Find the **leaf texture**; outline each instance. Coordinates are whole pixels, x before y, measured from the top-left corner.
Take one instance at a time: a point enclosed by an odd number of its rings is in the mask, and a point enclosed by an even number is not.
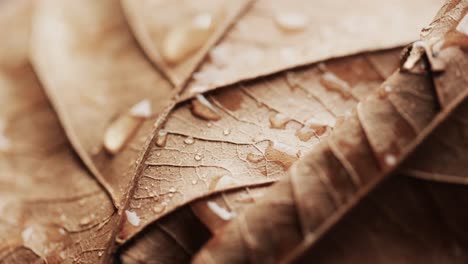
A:
[[[468,59],[463,50],[466,45],[466,36],[453,30],[466,13],[467,1],[461,1],[447,4],[431,26],[436,29],[424,37],[426,48],[424,52],[418,52],[420,42],[412,46],[414,51],[402,62],[412,61],[416,62],[410,67],[399,70],[383,84],[379,93],[369,97],[357,107],[356,113],[338,126],[327,140],[317,146],[292,167],[288,177],[275,184],[258,204],[236,218],[202,249],[193,262],[263,262],[290,261],[301,256],[321,238],[326,232],[379,183],[390,175],[397,167],[420,144],[466,99],[468,83],[465,72]],[[457,37],[457,42],[449,42],[439,50],[433,48],[435,43],[454,33]],[[437,61],[444,64],[443,72],[437,74],[431,70]]]
[[[268,91],[275,90],[275,94],[283,94],[295,100],[304,100],[299,98],[308,98],[302,94],[309,91],[316,96],[309,98],[307,104],[311,105],[314,99],[324,98],[323,103],[336,111],[334,115],[340,116],[357,103],[352,99],[344,100],[340,94],[326,90],[319,82],[324,69],[336,73],[352,85],[352,89],[359,98],[364,97],[377,88],[379,84],[391,70],[397,68],[399,50],[394,50],[363,54],[329,61],[299,70],[292,71],[242,86],[223,89],[206,96],[218,110],[222,104],[216,100],[225,97],[234,98],[238,97],[243,98],[243,106],[231,112],[231,116],[237,116],[239,120],[249,120],[251,112],[259,113],[256,120],[264,120],[265,124],[252,120],[246,130],[242,128],[247,126],[241,122],[229,127],[240,129],[254,137],[258,134],[255,129],[260,129],[265,136],[271,135],[271,139],[284,137],[286,142],[294,142],[298,127],[294,126],[294,120],[285,119],[289,122],[284,128],[271,129],[268,119],[277,115],[275,111],[271,116],[269,111],[265,112],[257,110],[272,102],[278,106],[282,106],[278,97],[265,97],[261,106],[254,102],[246,104],[246,100],[253,100],[238,90],[253,91],[251,93],[266,96]],[[217,122],[201,120],[190,112],[191,103],[186,103],[177,108],[168,118],[164,130],[168,132],[164,148],[155,147],[154,159],[164,164],[165,160],[180,160],[184,162],[194,162],[195,152],[186,159],[174,150],[179,149],[186,151],[191,147],[200,144],[199,150],[209,151],[215,144],[223,144],[222,153],[226,157],[230,147],[225,141],[230,135],[223,135],[225,125],[219,127],[217,123],[230,117],[225,115]],[[190,208],[185,207],[181,210],[191,210],[196,216],[190,223],[184,222],[180,227],[202,222],[213,233],[246,207],[254,204],[267,188],[266,186],[256,186],[245,189],[229,191],[191,203]],[[244,162],[248,165],[243,170],[250,175],[259,170],[258,177],[252,177],[245,181],[238,181],[240,173],[234,175],[237,182],[226,181],[216,177],[206,183],[207,189],[198,191],[202,194],[218,192],[226,188],[238,188],[244,185],[254,185],[256,178],[262,184],[267,184],[277,180],[278,176],[283,175],[286,168],[272,160],[270,165],[260,151],[257,155],[248,157],[250,149],[246,152],[237,145],[236,152],[239,157],[233,156],[230,163],[220,163],[219,159],[207,160],[218,166],[222,165],[231,171],[238,171],[243,163],[233,163],[232,160],[244,156]],[[142,230],[144,238],[139,235],[134,238],[135,242],[130,241],[122,255],[123,262],[134,263],[130,260],[138,259],[143,262],[157,259],[155,255],[151,254],[154,243],[143,243],[148,239],[155,241],[161,234],[154,226],[164,219],[170,220],[173,214],[170,214],[149,227]],[[185,186],[174,181],[163,181],[173,176],[174,172],[163,169],[151,171],[151,175],[158,175],[161,180],[154,186],[166,186],[167,190],[175,186],[182,186],[175,189],[191,188],[210,179],[197,175],[211,175],[209,170],[201,166],[192,173],[181,174],[179,181],[188,182]],[[143,201],[132,210],[144,215],[156,205],[157,211],[161,213],[161,208],[167,209],[167,203],[164,208],[148,198],[148,201]],[[286,115],[303,112],[302,104],[294,104],[287,107],[278,108]],[[177,139],[178,133],[172,131],[173,127],[179,129],[183,135],[179,140],[171,139],[171,135]],[[206,142],[200,139],[216,135],[220,141],[213,140]],[[195,236],[188,232],[185,236],[180,234],[177,238],[183,238],[188,235],[192,241]],[[279,174],[277,176],[262,175],[262,171]],[[248,135],[239,134],[232,138],[243,138]],[[219,183],[233,185],[216,188]],[[308,119],[308,116],[297,114],[298,118]],[[310,137],[311,146],[315,145],[314,137]],[[144,184],[141,188],[145,193],[145,188],[152,184]],[[181,124],[193,124],[197,125],[191,128]],[[135,228],[125,222],[124,228]],[[167,195],[159,200],[174,198]],[[259,128],[255,128],[252,123],[260,124]],[[324,133],[320,138],[326,137],[329,133]],[[170,242],[166,248],[170,251]],[[272,85],[265,86],[266,81]],[[265,177],[271,177],[265,182]],[[213,153],[220,152],[215,149]],[[185,255],[186,251],[179,253]],[[213,145],[201,145],[209,143]],[[205,162],[205,158],[199,162]]]
[[[2,172],[0,176],[0,245],[0,263],[71,263],[79,259],[83,263],[95,263],[100,261],[100,257],[108,246],[111,238],[109,231],[115,224],[114,220],[115,210],[111,201],[104,190],[84,168],[68,143],[66,137],[52,108],[49,104],[27,58],[30,16],[30,1],[9,1],[1,4],[0,13],[1,37],[4,41],[0,43],[0,111],[1,135],[0,165]]]
[[[133,181],[135,163],[141,150],[145,145],[146,137],[151,134],[154,116],[162,112],[169,103],[175,92],[162,75],[155,71],[139,48],[127,26],[117,0],[91,1],[65,1],[45,0],[36,4],[31,40],[32,44],[31,58],[35,69],[49,96],[58,114],[70,140],[84,162],[107,189],[118,207],[123,206],[126,193]],[[116,155],[109,155],[103,147],[103,139],[107,129],[113,121],[135,104],[144,99],[149,100],[153,117],[145,120],[121,152]]]
[[[192,2],[194,1],[151,1],[147,0],[141,1],[122,0],[121,3],[130,26],[135,35],[148,57],[156,64],[157,68],[165,74],[171,81],[174,86],[181,88],[184,84],[191,76],[194,70],[203,60],[209,50],[222,36],[231,25],[248,6],[252,1],[248,0],[234,1],[219,1],[207,0]],[[168,39],[178,33],[183,34],[191,31],[183,28],[190,27],[194,20],[203,18],[204,15],[209,21],[208,29],[214,27],[206,40],[202,40],[202,46],[198,48],[194,47],[195,51],[190,52],[178,61],[174,62],[168,61],[164,57],[165,46],[172,44]],[[200,36],[200,31],[196,33]],[[196,37],[195,33],[192,38]]]
[[[385,1],[359,0],[352,3],[360,8],[349,8],[349,2],[345,0],[328,0],[311,2],[304,0],[285,1],[277,0],[259,0],[249,9],[219,43],[210,51],[209,58],[193,76],[193,80],[181,96],[183,98],[218,87],[243,81],[274,73],[294,67],[328,59],[367,51],[391,48],[404,45],[417,39],[417,32],[432,19],[433,15],[441,5],[440,0],[422,1],[389,0]],[[283,30],[281,24],[289,25],[291,20],[303,20],[303,27],[298,30]]]
[[[330,132],[337,118],[356,105],[358,99],[363,97],[378,86],[383,79],[374,68],[369,60],[363,55],[333,61],[282,74],[254,82],[221,90],[204,97],[208,104],[219,116],[218,120],[205,120],[193,113],[195,104],[200,98],[181,104],[165,118],[165,122],[152,142],[148,155],[144,161],[145,166],[130,199],[128,208],[138,214],[142,220],[141,225],[135,226],[128,222],[124,222],[118,240],[125,241],[146,225],[179,207],[195,199],[225,190],[242,187],[270,183],[285,175],[285,171],[307,150],[311,149]],[[340,93],[326,89],[320,82],[324,67],[331,72],[341,73],[351,68],[362,74],[358,75],[349,74],[342,77],[351,76],[356,79],[347,80],[355,97],[344,98]],[[319,120],[323,128],[321,132],[308,127],[310,120]],[[396,55],[381,58],[381,64],[397,64]],[[280,99],[288,97],[287,101]]]
[[[359,263],[364,262],[381,263],[464,263],[468,260],[466,237],[468,230],[465,224],[468,218],[464,210],[460,210],[468,201],[465,184],[453,184],[452,178],[466,179],[466,160],[468,156],[468,148],[466,142],[466,119],[468,115],[468,105],[466,100],[427,140],[403,165],[395,177],[387,180],[362,201],[315,246],[296,261],[306,263],[312,260],[317,263]],[[433,175],[425,178],[438,181],[425,181],[410,179],[413,175],[420,176],[423,171],[425,176]],[[434,157],[437,152],[437,161]]]

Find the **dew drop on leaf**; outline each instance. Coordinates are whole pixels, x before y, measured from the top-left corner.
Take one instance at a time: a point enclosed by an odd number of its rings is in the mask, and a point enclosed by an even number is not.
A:
[[[281,113],[276,113],[278,114],[271,115],[269,119],[271,128],[280,129],[281,129],[285,128],[286,124],[292,119],[287,116]]]
[[[185,144],[190,145],[194,143],[194,138],[190,136],[188,137],[184,140],[184,142]]]
[[[196,155],[195,153],[194,159],[197,161],[201,161],[203,157],[202,155],[197,153]]]
[[[340,78],[334,74],[330,72],[325,72],[321,77],[320,82],[325,88],[331,91],[332,91],[340,93],[343,98],[347,99],[352,97],[350,90],[352,90],[351,89],[348,83]]]
[[[221,119],[221,117],[217,110],[211,103],[207,98],[200,94],[195,97],[197,98],[192,100],[192,106],[191,110],[193,115],[202,119],[207,120],[216,121],[220,119]]]
[[[162,53],[163,58],[170,64],[176,64],[182,61],[202,47],[210,37],[214,30],[218,21],[215,14],[207,13],[199,13],[194,16],[188,21],[183,21],[172,26],[168,31],[163,40]]]
[[[131,116],[127,114],[123,114],[113,121],[108,127],[104,135],[104,146],[107,151],[112,154],[115,154],[119,152],[129,140],[139,126],[143,121],[142,119]]]
[[[141,220],[137,213],[129,210],[125,210],[125,212],[127,220],[131,225],[135,226],[139,226]]]
[[[285,12],[283,13],[278,13],[275,17],[275,21],[277,26],[282,30],[286,32],[299,31],[303,30],[306,28],[308,21],[308,17],[305,15],[300,13],[290,12]]]
[[[252,153],[248,153],[247,155],[247,159],[248,161],[253,163],[257,163],[263,160],[265,158],[261,155],[259,155]]]
[[[157,136],[155,144],[159,147],[164,147],[166,143],[167,139],[168,132],[165,130],[159,130],[158,132],[158,136]]]

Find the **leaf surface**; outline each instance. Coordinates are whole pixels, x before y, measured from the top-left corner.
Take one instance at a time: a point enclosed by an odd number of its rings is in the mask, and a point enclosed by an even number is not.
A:
[[[467,41],[466,36],[458,32],[454,29],[466,13],[466,0],[446,5],[440,15],[431,26],[435,30],[423,37],[427,47],[422,52],[418,42],[413,45],[409,57],[404,58],[402,68],[389,78],[382,86],[379,92],[358,105],[356,113],[337,127],[328,139],[317,146],[293,166],[289,172],[290,176],[275,184],[258,204],[248,209],[232,221],[210,242],[204,248],[195,259],[194,263],[223,261],[234,262],[265,262],[290,261],[301,256],[311,247],[352,208],[378,184],[390,175],[397,167],[412,152],[461,104],[466,100],[468,83],[465,72],[468,60],[464,51]],[[438,50],[433,48],[434,44],[453,34],[457,37],[457,42],[450,42]],[[437,61],[445,66],[439,74],[432,71]],[[409,67],[405,67],[408,61],[414,63]]]
[[[109,231],[116,224],[114,220],[115,210],[105,191],[85,169],[69,144],[57,118],[44,93],[27,58],[31,1],[9,1],[1,4],[0,13],[1,38],[5,40],[0,43],[0,126],[0,166],[2,170],[0,178],[0,262],[4,263],[71,263],[79,259],[83,263],[97,263],[110,243],[111,235]]]

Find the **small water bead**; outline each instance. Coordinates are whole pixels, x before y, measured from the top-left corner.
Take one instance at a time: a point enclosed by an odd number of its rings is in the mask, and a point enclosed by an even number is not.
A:
[[[158,132],[158,136],[157,136],[155,144],[159,147],[164,147],[166,144],[168,132],[165,130],[159,130]]]
[[[205,120],[216,121],[222,118],[221,117],[221,116],[216,108],[212,105],[210,101],[200,94],[198,94],[195,99],[192,100],[192,106],[191,111],[193,115],[200,118]]]
[[[28,227],[23,230],[21,235],[22,235],[23,242],[27,242],[32,236],[33,232],[33,227]]]
[[[151,103],[148,99],[144,99],[133,106],[130,110],[130,115],[134,116],[135,117],[147,118],[151,117],[152,113],[151,107]]]
[[[294,12],[286,12],[284,13],[278,13],[275,17],[275,21],[277,26],[282,30],[286,32],[300,31],[305,29],[309,20],[307,16],[303,14]]]
[[[169,190],[170,193],[172,193],[176,192],[176,188],[174,187],[170,187]]]
[[[271,128],[280,129],[281,129],[285,128],[286,124],[292,119],[287,116],[281,113],[276,113],[278,114],[271,115],[269,119]]]
[[[207,125],[208,128],[210,128],[214,125],[210,122],[208,122]]]
[[[162,202],[162,203],[157,205],[153,207],[153,211],[157,214],[160,214],[164,212],[166,208],[167,204],[166,202]]]
[[[226,136],[230,135],[231,131],[230,129],[224,129],[223,131],[223,135]]]
[[[390,85],[385,85],[379,89],[378,94],[381,99],[382,97],[382,99],[387,97],[388,95],[389,94],[394,91],[394,88]]]
[[[265,155],[267,159],[275,162],[281,165],[284,169],[288,169],[297,159],[297,149],[294,148],[288,145],[284,144],[280,142],[274,141],[275,142],[270,142],[270,143],[265,152]]]
[[[136,212],[131,211],[127,210],[125,210],[126,217],[128,222],[132,225],[135,226],[139,226],[141,221],[140,217],[138,216]]]
[[[248,161],[253,163],[257,163],[263,160],[264,158],[264,156],[263,155],[259,155],[252,153],[248,153],[247,155],[247,159]]]
[[[105,148],[109,153],[114,154],[118,153],[124,146],[128,142],[130,138],[135,132],[139,126],[143,121],[142,119],[131,116],[127,114],[123,114],[112,122],[108,127],[105,132],[104,137],[103,144]]]
[[[351,97],[352,97],[352,95],[350,91],[351,89],[348,83],[340,78],[334,74],[330,72],[325,72],[321,77],[320,82],[326,89],[340,93],[343,98],[347,99]]]
[[[395,156],[391,154],[387,154],[386,156],[385,154],[384,160],[385,164],[389,166],[393,166],[396,165],[397,161],[397,160],[396,156]]]
[[[99,252],[98,253],[98,257],[102,257],[103,256],[103,252],[101,251]]]
[[[195,154],[194,158],[196,161],[200,161],[204,158],[203,157],[202,155],[197,153],[198,154]]]
[[[196,185],[198,181],[195,179],[193,180],[192,181],[192,185]]]
[[[90,216],[86,216],[84,217],[80,220],[79,225],[83,226],[87,225],[91,223],[92,219]]]
[[[210,13],[199,13],[193,17],[190,21],[184,21],[175,25],[171,28],[163,39],[162,52],[163,58],[170,64],[175,64],[179,63],[190,55],[199,50],[206,42],[210,37],[214,31],[218,22],[215,15]]]
[[[185,144],[190,145],[191,145],[195,142],[193,137],[189,136],[190,137],[187,137],[184,141]]]

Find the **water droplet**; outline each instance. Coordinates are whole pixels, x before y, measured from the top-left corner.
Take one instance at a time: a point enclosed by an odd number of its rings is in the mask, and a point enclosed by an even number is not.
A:
[[[395,156],[391,154],[387,154],[386,156],[385,154],[384,160],[386,165],[391,166],[392,166],[396,165],[397,161],[397,160],[396,156]]]
[[[192,100],[192,106],[191,110],[193,115],[205,120],[209,120],[216,121],[220,119],[221,117],[217,109],[212,105],[210,101],[200,94],[198,94],[195,99]]]
[[[302,141],[306,142],[312,138],[315,134],[315,131],[308,126],[304,125],[304,126],[296,131],[295,135]]]
[[[253,163],[257,163],[263,160],[264,158],[264,156],[263,155],[259,155],[252,153],[248,153],[247,155],[247,159],[248,161]]]
[[[321,77],[320,82],[326,89],[340,93],[343,98],[347,99],[351,97],[352,95],[350,91],[351,89],[348,83],[340,78],[334,74],[329,72],[325,72]]]
[[[68,232],[63,228],[59,228],[58,230],[61,235],[64,235]]]
[[[145,99],[137,103],[133,106],[132,107],[129,112],[130,114],[131,115],[135,117],[147,118],[151,117],[152,113],[151,106],[151,102],[147,99]]]
[[[83,226],[87,225],[91,223],[92,219],[90,216],[86,216],[84,217],[80,220],[79,225]]]
[[[324,134],[329,126],[329,124],[320,120],[316,118],[312,117],[306,121],[303,127],[297,130],[295,134],[300,140],[305,142],[315,135],[319,136]]]
[[[281,129],[285,128],[286,124],[292,119],[281,113],[276,113],[278,114],[271,115],[269,119],[271,128],[280,129]]]
[[[169,190],[170,193],[172,193],[176,192],[176,188],[174,187],[170,187]]]
[[[468,14],[465,14],[465,15],[458,24],[456,28],[457,31],[465,35],[468,35]]]
[[[125,211],[125,212],[127,220],[131,225],[135,226],[139,226],[140,224],[141,219],[140,218],[137,214],[137,213],[132,211],[126,210]]]
[[[114,120],[106,130],[104,136],[104,146],[107,151],[112,154],[115,154],[119,152],[129,140],[143,121],[142,119],[133,117],[127,114],[124,114]]]
[[[23,242],[27,242],[32,236],[33,232],[33,228],[32,227],[28,227],[23,230],[21,235],[22,235]]]
[[[214,125],[210,122],[208,122],[207,125],[208,128],[210,128]]]
[[[195,179],[193,180],[192,181],[192,185],[196,185],[198,181]]]
[[[189,21],[184,21],[175,25],[171,28],[163,39],[162,54],[166,61],[171,64],[177,64],[202,47],[206,42],[214,31],[215,27],[218,22],[214,14],[206,13],[201,13],[196,15]]]
[[[230,129],[224,129],[223,131],[223,135],[226,136],[227,136],[231,133]]]
[[[227,221],[231,220],[235,215],[234,213],[230,212],[226,209],[222,207],[220,207],[217,203],[212,201],[208,201],[207,204],[208,208],[219,217],[224,220]]]
[[[157,136],[155,144],[159,147],[164,147],[166,143],[167,139],[168,132],[165,130],[159,130],[158,132],[158,136]]]
[[[195,153],[194,159],[197,161],[201,161],[203,157],[202,155],[197,153],[196,155]]]
[[[381,87],[380,88],[378,91],[378,96],[383,99],[384,97],[385,99],[388,95],[389,94],[394,90],[392,86],[390,85],[383,85],[385,86]]]
[[[185,144],[190,145],[194,143],[194,138],[190,136],[188,137],[184,140],[184,142]]]
[[[278,164],[282,166],[285,170],[289,168],[297,159],[297,150],[294,148],[285,144],[278,142],[274,141],[276,142],[270,142],[270,143],[266,150],[265,155],[268,160],[273,161]]]
[[[157,204],[157,205],[153,207],[153,211],[157,214],[160,214],[164,212],[166,208],[167,204],[168,203],[162,202],[161,204]]]
[[[102,257],[103,253],[101,250],[99,253],[98,251],[98,257]]]
[[[288,12],[286,13],[280,13],[275,16],[275,21],[278,27],[282,30],[287,32],[298,31],[303,30],[307,25],[308,21],[308,17],[300,13]]]

